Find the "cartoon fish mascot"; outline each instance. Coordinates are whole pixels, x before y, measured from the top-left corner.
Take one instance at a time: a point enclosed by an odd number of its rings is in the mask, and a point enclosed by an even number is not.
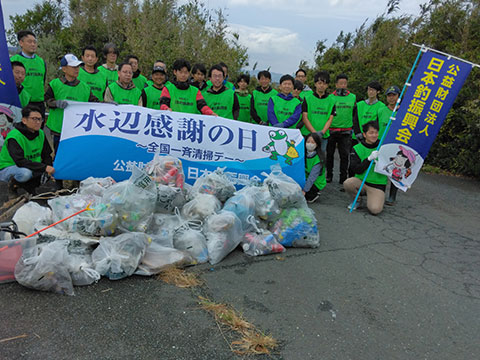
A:
[[[271,142],[262,148],[262,151],[270,153],[270,159],[277,160],[279,155],[285,158],[285,163],[292,166],[292,159],[299,157],[297,150],[295,148],[295,141],[293,140],[288,141],[288,136],[284,130],[276,130],[278,131],[270,130],[269,135]]]
[[[406,149],[402,146],[399,146],[399,150],[395,157],[391,157],[390,160],[391,162],[385,166],[384,170],[391,174],[392,179],[398,182],[403,186],[402,180],[407,178],[412,174],[411,167],[414,165],[416,157],[413,151]]]

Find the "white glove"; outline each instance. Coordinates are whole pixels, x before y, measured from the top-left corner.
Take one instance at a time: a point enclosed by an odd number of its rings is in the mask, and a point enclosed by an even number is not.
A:
[[[56,100],[55,102],[55,106],[60,109],[64,109],[68,106],[68,102],[64,100]]]
[[[368,160],[371,161],[378,158],[379,151],[376,150],[374,151],[368,156]]]

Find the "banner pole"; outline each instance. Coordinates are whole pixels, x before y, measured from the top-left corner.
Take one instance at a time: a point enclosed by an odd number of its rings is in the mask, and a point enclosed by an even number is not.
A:
[[[394,114],[395,114],[397,107],[400,103],[406,89],[410,85],[409,81],[412,76],[416,66],[420,58],[422,53],[428,51],[428,50],[425,46],[421,45],[421,47],[419,51],[405,83],[402,89],[401,93],[394,109],[391,114],[385,130],[381,138],[376,150],[379,150],[390,127],[391,123],[395,118]],[[366,181],[366,179],[374,163],[373,159],[366,171],[360,187],[357,193],[350,209],[348,213],[352,213],[360,195],[362,189]],[[413,44],[417,47],[419,45]]]
[[[413,43],[411,44],[417,47],[420,47],[427,50],[446,56],[446,57],[455,59],[471,65],[473,66],[471,67],[479,67],[480,69],[480,65],[466,60],[455,56],[448,53],[443,52],[429,47],[424,46],[426,45],[421,45]]]

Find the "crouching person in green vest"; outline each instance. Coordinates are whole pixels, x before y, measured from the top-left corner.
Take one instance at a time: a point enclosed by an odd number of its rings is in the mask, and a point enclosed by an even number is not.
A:
[[[378,121],[370,121],[363,125],[363,140],[354,146],[350,155],[350,169],[355,175],[349,178],[343,183],[345,191],[351,195],[353,199],[356,195],[360,187],[370,163],[378,157],[378,152],[376,149],[379,143],[378,135],[379,131]],[[380,213],[383,209],[385,197],[385,191],[388,180],[387,176],[374,172],[373,165],[368,174],[359,198],[354,208],[361,207],[362,196],[367,196],[367,208],[371,214],[376,215]],[[353,203],[348,206],[349,210],[353,205]]]
[[[50,110],[46,125],[52,132],[55,154],[58,148],[63,122],[64,109],[68,106],[68,100],[83,102],[98,102],[98,99],[93,95],[89,86],[85,83],[78,80],[80,66],[82,63],[74,54],[67,54],[60,60],[60,68],[65,75],[60,78],[53,79],[49,84],[45,96],[46,103]]]
[[[22,118],[21,122],[16,124],[14,129],[10,131],[0,152],[0,181],[8,182],[10,195],[14,196],[18,187],[22,187],[30,193],[34,193],[36,187],[40,185],[40,180],[43,174],[53,175],[55,170],[52,166],[52,160],[51,155],[52,151],[43,131],[40,128],[43,121],[40,110],[32,105],[29,105],[22,110]]]
[[[290,75],[283,75],[280,79],[280,87],[279,85],[280,92],[269,99],[267,113],[269,123],[271,126],[283,128],[296,128],[296,126],[299,121],[302,114],[302,102],[292,95],[294,84],[294,78]]]
[[[119,104],[126,104],[142,106],[143,102],[141,96],[141,89],[136,87],[132,80],[133,74],[132,66],[128,63],[121,63],[118,67],[118,80],[112,83],[106,88],[104,96],[104,102],[108,103]]]
[[[190,63],[184,59],[177,59],[173,65],[173,73],[176,79],[171,82],[168,82],[163,88],[160,100],[160,109],[164,110],[187,113],[193,114],[216,115],[208,106],[199,89],[194,86],[189,84],[188,81],[190,74]]]
[[[321,137],[316,133],[312,133],[307,135],[305,142],[306,151],[305,154],[305,160],[306,182],[302,190],[306,200],[309,203],[313,203],[319,198],[320,192],[326,185],[325,169],[324,165],[325,161],[325,153],[321,148]]]

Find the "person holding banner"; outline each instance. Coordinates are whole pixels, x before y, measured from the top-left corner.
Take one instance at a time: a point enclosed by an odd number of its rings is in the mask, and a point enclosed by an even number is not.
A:
[[[166,69],[162,66],[154,66],[152,70],[152,78],[153,84],[142,89],[142,102],[143,106],[148,108],[160,110],[160,100],[161,94],[165,85],[166,79]]]
[[[106,63],[98,67],[98,70],[102,72],[106,76],[107,80],[107,86],[112,83],[116,82],[118,79],[118,66],[116,63],[119,55],[119,51],[115,44],[111,43],[108,43],[104,45],[103,54],[106,60]]]
[[[83,66],[80,66],[80,69],[78,79],[81,81],[86,83],[90,88],[94,96],[98,98],[99,100],[103,99],[105,90],[107,86],[107,79],[105,73],[96,68],[96,64],[98,60],[96,48],[90,45],[85,47],[82,51],[82,58]]]
[[[329,73],[325,71],[319,71],[314,76],[315,92],[307,92],[302,107],[302,118],[304,126],[301,129],[302,135],[306,136],[310,133],[318,133],[321,140],[321,148],[323,152],[326,152],[329,134],[329,128],[335,115],[335,100],[333,96],[329,96],[326,91],[327,90],[330,79]]]
[[[18,187],[22,187],[30,193],[34,193],[36,187],[40,185],[41,176],[45,173],[49,175],[53,175],[55,171],[52,165],[52,160],[51,155],[52,151],[43,131],[41,129],[42,121],[41,110],[30,104],[26,107],[22,109],[22,119],[20,123],[16,124],[14,129],[10,131],[0,152],[0,181],[8,182],[8,187],[10,195],[14,196]]]
[[[133,74],[132,66],[128,63],[121,63],[118,67],[118,80],[112,83],[106,88],[104,98],[104,102],[116,104],[126,104],[142,106],[141,90],[136,87],[132,80]]]
[[[292,93],[294,85],[294,78],[290,75],[283,75],[280,80],[280,93],[270,98],[268,105],[268,121],[271,126],[283,128],[296,128],[296,126],[299,121],[302,114],[302,102],[293,96]]]
[[[356,175],[345,180],[343,184],[345,190],[354,199],[360,187],[371,162],[379,157],[376,149],[379,143],[378,134],[379,129],[377,121],[370,121],[363,125],[363,140],[354,146],[350,155],[350,169]],[[360,196],[367,196],[367,208],[372,215],[380,214],[383,209],[385,197],[385,191],[388,180],[387,176],[371,171],[368,174]],[[355,204],[354,209],[361,206],[361,199]],[[353,202],[348,207],[349,210],[353,206]]]
[[[212,66],[209,71],[209,75],[212,86],[203,90],[202,94],[209,108],[219,116],[229,119],[237,120],[239,115],[240,109],[239,101],[237,95],[232,88],[228,88],[225,84],[225,77],[224,68],[219,64]]]
[[[379,126],[379,138],[382,138],[383,134],[387,131],[387,126],[391,116],[392,116],[392,112],[395,116],[397,109],[397,102],[401,93],[400,89],[394,85],[388,88],[385,94],[387,101],[387,106],[379,110],[378,114]],[[385,203],[387,205],[394,205],[398,189],[394,184],[390,182],[390,186],[389,195]]]
[[[37,42],[35,34],[32,31],[24,30],[17,33],[17,37],[21,48],[21,52],[11,57],[9,61],[19,61],[24,65],[26,72],[26,76],[24,81],[22,84],[31,96],[30,102],[39,108],[43,118],[45,117],[44,88],[46,79],[47,69],[45,61],[36,54],[37,48]]]
[[[53,79],[49,84],[45,93],[45,101],[50,110],[46,125],[52,133],[55,153],[57,151],[60,139],[60,134],[62,130],[63,118],[64,109],[68,106],[67,100],[86,102],[96,102],[100,101],[93,95],[89,86],[85,83],[78,80],[81,62],[74,54],[67,54],[60,60],[60,68],[65,75],[60,78]]]
[[[189,84],[188,81],[190,73],[190,63],[184,59],[177,59],[173,65],[173,72],[176,80],[171,82],[167,82],[162,91],[160,102],[160,109],[194,114],[217,115],[208,106],[199,89]]]
[[[356,117],[354,113],[353,122],[353,127],[355,136],[354,141],[358,141],[363,140],[363,125],[371,121],[378,121],[378,113],[381,109],[385,107],[385,104],[378,100],[378,95],[381,91],[382,87],[380,83],[376,81],[371,81],[367,86],[367,93],[368,99],[357,102],[357,110]]]
[[[257,77],[260,85],[253,91],[251,99],[250,109],[252,118],[255,123],[262,125],[268,125],[268,118],[267,113],[268,107],[268,103],[271,97],[275,96],[278,92],[270,86],[271,80],[271,74],[268,70],[263,70],[258,73]]]

